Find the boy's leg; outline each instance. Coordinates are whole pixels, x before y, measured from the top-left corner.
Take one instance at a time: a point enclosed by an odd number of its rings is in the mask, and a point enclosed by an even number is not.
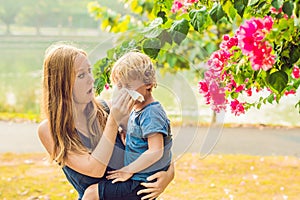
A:
[[[90,186],[86,189],[82,198],[82,200],[100,200],[98,193],[98,184],[94,184]]]

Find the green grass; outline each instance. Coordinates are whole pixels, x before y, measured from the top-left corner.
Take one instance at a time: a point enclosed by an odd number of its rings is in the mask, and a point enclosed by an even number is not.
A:
[[[242,155],[210,155],[202,160],[199,154],[186,154],[177,159],[175,164],[176,174],[174,179],[160,198],[160,200],[165,199],[171,200],[184,199],[190,200],[201,199],[209,200],[232,199],[254,200],[255,199],[282,199],[295,200],[300,199],[299,189],[300,175],[300,162],[299,158],[288,156],[274,156],[266,157]],[[72,187],[67,181],[59,167],[57,165],[47,163],[45,154],[41,153],[31,154],[15,154],[7,153],[5,154],[0,154],[0,199],[49,199],[53,200],[58,199],[76,199],[76,193]]]
[[[40,114],[34,113],[24,113],[6,112],[0,112],[0,120],[3,121],[14,121],[19,122],[26,121],[35,122],[39,122],[41,121],[41,117]]]

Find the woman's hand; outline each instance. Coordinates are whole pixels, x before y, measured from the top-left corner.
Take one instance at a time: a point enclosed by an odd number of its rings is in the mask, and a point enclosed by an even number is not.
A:
[[[152,200],[156,198],[162,193],[163,193],[166,188],[171,181],[173,180],[174,176],[174,166],[172,163],[167,171],[162,171],[158,172],[147,178],[148,181],[152,181],[156,179],[156,181],[154,182],[142,183],[140,184],[147,188],[142,190],[138,191],[137,195],[144,194],[148,194],[144,196],[143,195],[142,200],[146,200],[147,199]]]
[[[123,89],[122,89],[113,97],[112,102],[112,104],[110,113],[111,115],[115,120],[119,126],[121,126],[127,123],[130,111],[132,110],[134,103],[134,101],[128,93]]]

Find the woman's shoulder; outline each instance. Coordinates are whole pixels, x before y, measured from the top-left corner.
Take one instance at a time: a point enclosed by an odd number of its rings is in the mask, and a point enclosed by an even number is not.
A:
[[[44,147],[45,147],[49,154],[51,153],[53,145],[53,141],[49,126],[48,120],[44,120],[38,125],[37,129],[38,135]]]
[[[50,134],[48,120],[44,120],[38,125],[37,130],[38,134],[41,139],[49,136]]]

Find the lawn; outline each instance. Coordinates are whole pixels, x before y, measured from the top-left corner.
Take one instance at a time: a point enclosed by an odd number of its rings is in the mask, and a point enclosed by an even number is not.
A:
[[[175,166],[176,170],[175,178],[160,198],[160,200],[194,199],[217,200],[235,199],[250,200],[262,199],[279,200],[296,200],[300,199],[300,159],[292,156],[274,156],[266,157],[242,155],[210,155],[202,160],[199,154],[185,154],[176,160]],[[54,164],[47,163],[46,155],[42,153],[28,154],[17,154],[7,153],[5,154],[0,154],[0,200],[23,199],[31,200],[40,199],[47,200],[76,199],[76,192],[67,181],[59,167]]]

